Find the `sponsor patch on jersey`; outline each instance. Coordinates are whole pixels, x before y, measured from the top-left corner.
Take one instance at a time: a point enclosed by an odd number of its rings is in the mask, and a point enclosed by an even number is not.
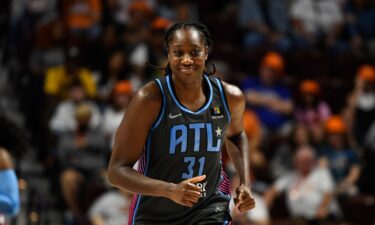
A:
[[[220,119],[224,117],[223,112],[223,108],[220,106],[215,106],[211,108],[210,109],[210,114],[213,120],[214,119]]]

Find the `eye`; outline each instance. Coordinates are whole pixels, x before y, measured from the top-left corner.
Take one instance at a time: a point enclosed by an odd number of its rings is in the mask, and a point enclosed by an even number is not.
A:
[[[202,51],[200,50],[202,49],[194,49],[191,53],[191,55],[195,57],[200,56]]]
[[[180,50],[175,50],[174,52],[173,50],[173,55],[177,57],[181,57],[183,54],[184,53]]]

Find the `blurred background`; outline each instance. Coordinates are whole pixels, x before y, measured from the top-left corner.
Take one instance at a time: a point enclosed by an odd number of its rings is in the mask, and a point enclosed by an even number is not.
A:
[[[244,124],[250,143],[249,147],[252,187],[257,203],[256,210],[241,215],[235,208],[231,211],[236,225],[251,224],[332,224],[373,225],[375,219],[375,1],[369,0],[121,0],[0,0],[0,171],[4,168],[16,171],[21,205],[14,204],[8,211],[0,211],[0,223],[24,225],[34,224],[53,225],[73,224],[82,225],[126,225],[131,196],[110,187],[106,178],[106,170],[114,135],[132,96],[141,86],[157,77],[164,76],[163,71],[146,65],[166,66],[167,60],[163,40],[164,31],[172,22],[182,20],[195,20],[206,24],[211,32],[214,43],[210,51],[207,69],[211,71],[211,62],[217,67],[217,76],[226,81],[238,85],[244,92],[247,103]],[[224,152],[223,165],[234,186],[239,181]],[[0,196],[8,181],[0,177]]]

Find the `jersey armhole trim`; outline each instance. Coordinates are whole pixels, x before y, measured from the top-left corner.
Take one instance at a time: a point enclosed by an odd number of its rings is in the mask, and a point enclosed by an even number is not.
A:
[[[155,79],[154,81],[155,81],[159,88],[163,96],[162,101],[162,107],[156,120],[153,125],[152,124],[151,130],[155,130],[159,125],[162,120],[162,119],[164,115],[166,106],[166,102],[165,95],[163,90],[162,85],[159,79]]]
[[[225,92],[223,88],[222,82],[219,80],[221,79],[215,78],[219,88],[222,100],[223,100],[224,107],[230,122],[231,118],[231,114],[230,113],[228,104]]]

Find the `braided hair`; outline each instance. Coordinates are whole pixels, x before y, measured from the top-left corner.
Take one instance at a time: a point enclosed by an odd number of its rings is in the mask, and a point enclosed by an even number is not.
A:
[[[211,47],[213,43],[210,32],[209,31],[207,27],[203,24],[198,22],[188,21],[181,21],[175,23],[166,30],[164,37],[164,44],[167,50],[169,49],[169,43],[176,32],[177,31],[183,29],[196,29],[200,34],[201,38],[203,38],[205,45],[209,48]],[[204,71],[205,74],[211,75],[215,74],[216,70],[215,64],[211,63],[212,69],[210,72]],[[172,73],[169,62],[165,68],[158,68],[164,70],[166,74],[170,74]]]

